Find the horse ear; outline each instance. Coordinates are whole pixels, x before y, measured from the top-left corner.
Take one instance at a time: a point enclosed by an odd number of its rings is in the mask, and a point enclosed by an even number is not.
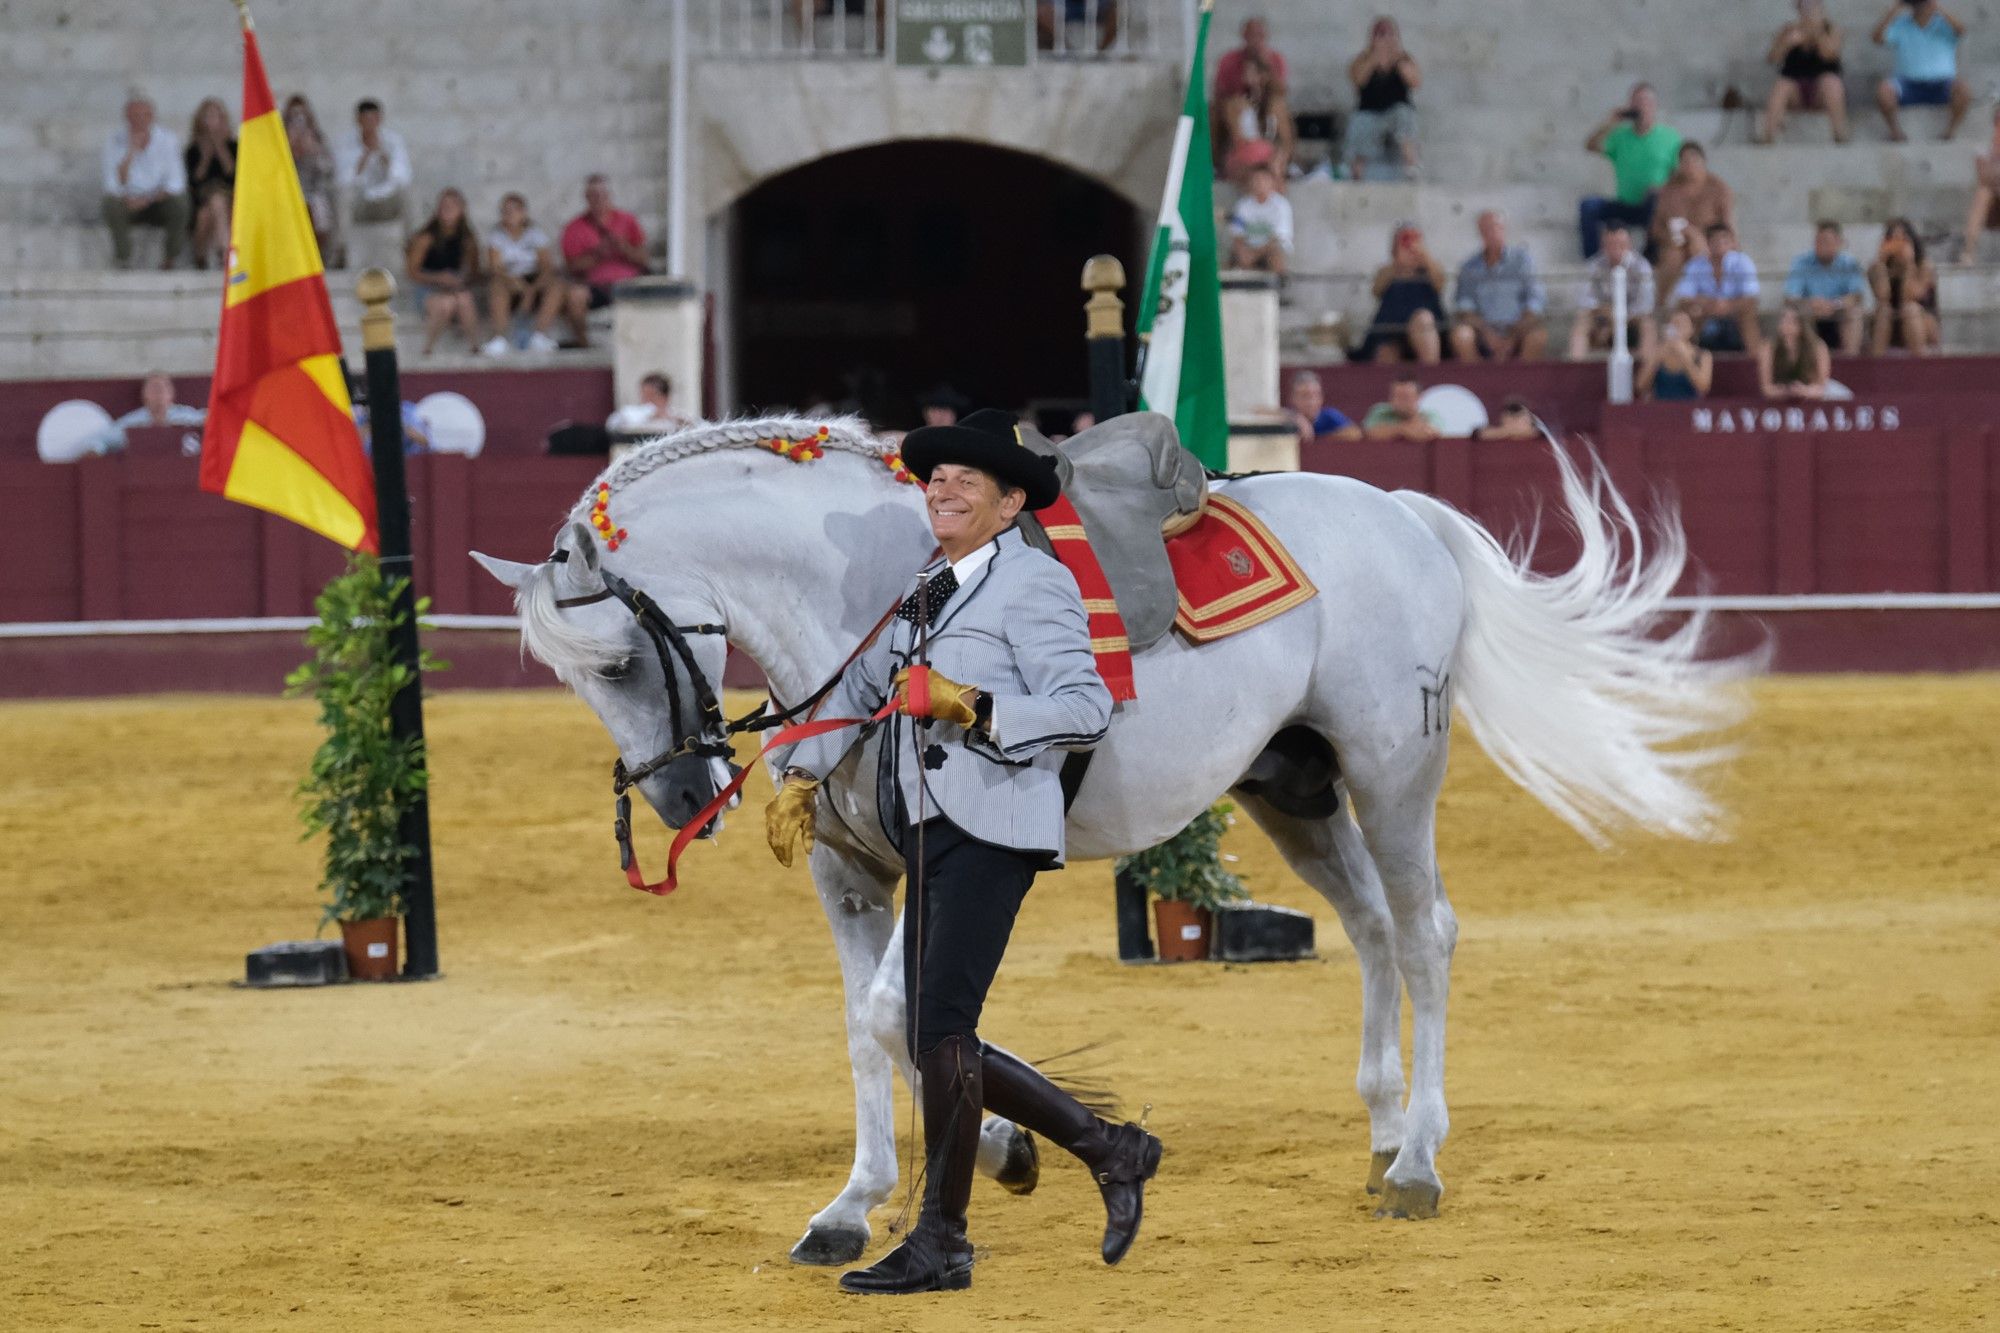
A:
[[[519,590],[536,566],[493,557],[478,551],[470,551],[471,557],[498,581],[508,588]]]
[[[593,572],[599,569],[600,559],[595,537],[587,526],[581,522],[572,522],[568,530],[569,546],[583,562],[585,568]]]

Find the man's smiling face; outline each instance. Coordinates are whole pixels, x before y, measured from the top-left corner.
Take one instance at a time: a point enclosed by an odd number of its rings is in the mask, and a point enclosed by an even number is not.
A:
[[[926,487],[926,504],[934,536],[953,560],[976,549],[1008,527],[1015,520],[1026,497],[1019,488],[1003,488],[995,476],[976,468],[960,464],[940,463],[935,466]]]

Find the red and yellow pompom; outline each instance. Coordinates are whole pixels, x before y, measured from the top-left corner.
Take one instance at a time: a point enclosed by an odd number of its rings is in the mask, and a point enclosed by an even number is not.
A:
[[[762,441],[763,446],[796,462],[809,462],[824,456],[826,441],[830,433],[828,427],[822,425],[811,435],[796,441],[785,437],[775,437]]]
[[[921,486],[922,482],[911,473],[904,461],[899,450],[890,450],[881,455],[882,460],[896,482]]]
[[[629,534],[626,529],[614,525],[608,514],[611,491],[609,483],[600,483],[589,514],[589,521],[605,542],[609,550],[616,551]]]

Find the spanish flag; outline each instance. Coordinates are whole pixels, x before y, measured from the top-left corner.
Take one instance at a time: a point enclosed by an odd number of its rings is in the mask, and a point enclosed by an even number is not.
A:
[[[282,121],[274,105],[247,9],[244,14],[244,92],[232,221],[232,245],[200,471],[201,489],[280,515],[352,549],[378,550],[377,514],[371,467],[362,449],[344,377],[339,341],[315,238]]]

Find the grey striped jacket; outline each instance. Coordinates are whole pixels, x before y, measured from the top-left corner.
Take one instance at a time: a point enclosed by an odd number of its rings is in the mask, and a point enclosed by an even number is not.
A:
[[[972,838],[1046,856],[1052,866],[1063,863],[1065,815],[1059,775],[1065,751],[1092,748],[1103,736],[1111,716],[1112,698],[1096,671],[1084,603],[1070,571],[1009,529],[995,538],[995,554],[936,612],[927,647],[932,668],[954,681],[976,686],[992,696],[991,734],[938,721],[921,724],[895,713],[887,721],[877,786],[884,828],[900,847],[903,820],[942,813]],[[915,631],[910,622],[896,617],[872,646],[847,669],[816,716],[867,716],[887,699],[892,677],[915,653]],[[785,763],[824,779],[865,733],[855,728],[800,742]],[[940,556],[920,576],[927,579],[946,564]],[[902,820],[893,806],[900,795]]]

